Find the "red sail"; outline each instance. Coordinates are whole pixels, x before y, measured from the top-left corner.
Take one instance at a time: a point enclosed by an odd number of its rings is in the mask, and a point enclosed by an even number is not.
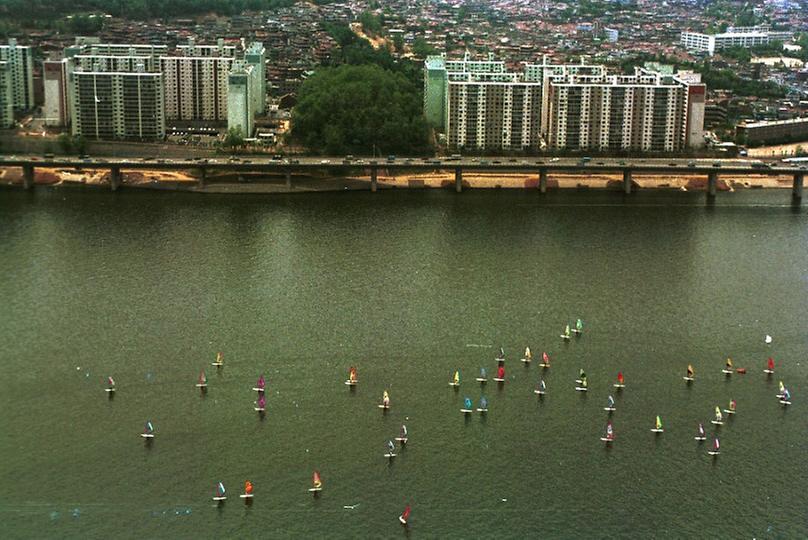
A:
[[[409,505],[407,505],[404,511],[401,515],[401,520],[405,522],[408,520],[410,513],[411,510]]]
[[[622,372],[618,372],[617,379],[619,384],[623,384],[624,382],[624,378]]]
[[[774,370],[775,365],[774,364],[773,358],[769,357],[768,362],[768,369],[773,370]]]
[[[319,473],[318,471],[314,471],[312,479],[313,485],[315,488],[319,488],[322,485]]]

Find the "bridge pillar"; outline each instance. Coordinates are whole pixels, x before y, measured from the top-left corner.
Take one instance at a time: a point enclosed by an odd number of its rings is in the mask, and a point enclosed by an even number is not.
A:
[[[632,187],[632,174],[631,170],[627,169],[623,171],[623,188],[625,194],[630,194]]]
[[[546,193],[547,189],[547,180],[548,174],[547,169],[540,169],[539,174],[539,185],[540,193]]]
[[[804,178],[804,173],[800,172],[794,174],[793,183],[792,194],[795,199],[801,199],[803,194]]]
[[[34,166],[30,164],[22,166],[23,172],[23,185],[25,190],[31,189],[34,185]]]
[[[718,173],[716,172],[709,172],[708,175],[708,196],[712,197],[716,196],[717,185]]]
[[[377,185],[378,169],[374,164],[371,168],[371,189],[372,193],[377,191]]]
[[[286,171],[285,169],[285,185],[288,190],[291,190],[292,186],[292,175],[291,170],[287,169]]]
[[[110,187],[112,192],[117,191],[122,181],[122,175],[120,167],[112,167],[110,171]]]
[[[198,182],[197,184],[199,188],[204,188],[206,183],[206,179],[207,173],[206,168],[200,166],[199,171],[199,175]]]
[[[462,168],[458,167],[456,168],[455,169],[455,190],[458,194],[462,192]]]

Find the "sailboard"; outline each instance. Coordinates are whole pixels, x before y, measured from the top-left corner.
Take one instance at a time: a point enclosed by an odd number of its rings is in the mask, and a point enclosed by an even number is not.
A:
[[[240,498],[249,499],[253,498],[253,486],[252,484],[249,480],[245,482],[244,494],[240,494]]]
[[[664,432],[662,425],[661,419],[658,415],[656,418],[655,428],[652,428],[651,431],[655,433],[660,433]]]
[[[767,368],[763,370],[763,372],[770,375],[774,373],[775,366],[774,361],[772,357],[769,357],[767,365]]]
[[[312,477],[312,487],[307,490],[310,492],[318,492],[322,490],[322,482],[318,471],[314,470]]]
[[[217,367],[221,367],[224,365],[223,360],[223,356],[221,352],[217,352],[217,356],[215,361],[211,363],[211,365]]]
[[[542,355],[542,361],[539,365],[540,367],[545,368],[549,368],[550,366],[550,359],[549,355],[545,352],[543,352]]]
[[[207,386],[207,380],[206,375],[204,370],[202,370],[199,377],[198,381],[195,386],[198,388],[205,389]]]
[[[114,393],[116,390],[116,384],[114,380],[111,376],[108,376],[107,381],[107,388],[104,390],[108,393]]]
[[[620,389],[625,388],[624,379],[622,372],[618,372],[617,377],[617,382],[613,384],[613,387]]]
[[[255,387],[253,387],[253,390],[261,393],[265,391],[265,379],[263,374],[261,374],[258,379]]]
[[[219,482],[216,487],[215,494],[212,500],[218,502],[222,502],[227,499],[226,495],[225,488],[222,482]]]
[[[529,347],[526,347],[524,355],[521,361],[525,363],[530,363],[532,360],[532,354]]]
[[[570,332],[570,327],[568,323],[565,328],[564,333],[560,335],[561,338],[566,341],[566,340],[570,340],[571,337]]]
[[[706,436],[705,431],[703,426],[700,422],[698,428],[698,432],[694,439],[698,441],[702,441],[706,440]]]

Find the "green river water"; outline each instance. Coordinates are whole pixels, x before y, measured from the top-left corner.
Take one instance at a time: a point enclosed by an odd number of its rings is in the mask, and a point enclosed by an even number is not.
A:
[[[808,400],[808,211],[792,208],[786,191],[723,193],[708,207],[702,193],[549,193],[514,191],[337,193],[284,196],[227,196],[123,191],[119,193],[41,189],[33,193],[0,191],[0,338],[0,452],[0,537],[17,538],[808,538]],[[722,454],[713,460],[693,437],[700,421],[712,436],[712,411],[736,398],[739,412],[718,429]],[[518,361],[528,344],[537,358],[545,350],[552,358],[544,400],[532,393],[543,370]],[[482,366],[493,376],[498,346],[507,352],[505,385],[473,381]],[[615,441],[610,449],[602,444],[608,394],[616,396]],[[391,463],[382,455],[404,421],[410,430],[409,443]],[[258,419],[252,387],[261,373],[267,377],[267,415]],[[485,394],[490,412],[464,417],[459,410],[465,395],[476,401]],[[585,322],[585,335],[564,344],[558,334],[579,316]],[[779,379],[792,391],[792,406],[784,409],[775,396]],[[217,508],[210,499],[219,480],[227,486],[228,502]],[[728,355],[748,374],[726,377],[720,372]],[[357,365],[360,383],[354,392],[343,384],[349,366]],[[145,420],[152,420],[157,436],[148,448],[140,436]],[[316,468],[325,487],[317,499],[307,492]],[[247,478],[256,486],[250,507],[238,497]],[[588,373],[589,393],[574,391],[579,367]],[[204,398],[194,386],[203,368],[210,386]],[[688,388],[682,379],[688,362],[696,368],[696,381]],[[386,415],[376,406],[387,388],[393,405]],[[118,382],[114,400],[103,391],[108,374]],[[771,380],[761,372],[769,355],[778,363]],[[408,503],[413,508],[408,529],[396,519]],[[446,384],[457,368],[463,379],[458,392]],[[621,370],[627,386],[620,394],[611,387]],[[651,434],[655,416],[660,414],[666,433]],[[219,350],[226,364],[218,373],[210,365]]]

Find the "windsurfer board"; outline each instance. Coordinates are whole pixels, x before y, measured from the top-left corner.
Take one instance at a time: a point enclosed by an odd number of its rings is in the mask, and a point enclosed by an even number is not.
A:
[[[575,389],[577,391],[583,392],[587,392],[588,390],[588,388],[584,387],[576,386]]]
[[[775,370],[765,369],[762,371],[767,374],[773,374]]]
[[[494,378],[493,380],[497,382],[500,382],[501,383],[505,381],[505,379],[503,378]]]
[[[693,438],[698,441],[705,441],[706,439],[706,437],[701,437],[697,436]]]
[[[488,408],[476,408],[477,412],[483,413],[487,413],[488,412]]]
[[[609,443],[613,442],[613,439],[611,439],[607,437],[601,437],[600,440],[604,442]]]
[[[219,367],[223,366],[223,362],[215,362],[211,363],[212,366]]]
[[[253,390],[259,392],[264,392],[265,390],[265,388],[253,387]]]
[[[221,496],[223,497],[213,497],[212,500],[218,502],[224,501],[228,498],[225,496]]]
[[[604,407],[604,410],[606,411],[613,412],[617,410],[613,407]]]
[[[238,496],[241,498],[248,499],[253,497],[253,494],[249,493],[251,494],[242,494]]]
[[[708,451],[708,454],[712,456],[715,456],[720,455],[720,451]]]
[[[538,395],[544,395],[545,393],[545,391],[541,390],[534,390],[534,393]]]
[[[108,388],[104,390],[109,393],[114,392],[117,390],[114,388]]]
[[[449,382],[449,386],[455,387],[459,387],[461,383]]]
[[[311,492],[319,492],[323,489],[320,487],[316,487],[318,488],[309,488],[308,491]]]
[[[784,405],[791,405],[791,401],[789,401],[781,399],[779,402]]]
[[[402,444],[406,444],[408,440],[408,438],[406,437],[396,437],[395,440],[402,443]]]
[[[254,407],[254,410],[257,412],[265,412],[265,408],[261,407]]]
[[[482,378],[478,377],[477,379],[476,377],[476,381],[481,383],[485,383],[487,382],[487,378]]]
[[[711,423],[715,425],[723,425],[723,421],[712,420]]]
[[[625,386],[624,384],[616,383],[612,385],[614,386],[612,387],[617,388],[624,388]]]
[[[575,382],[579,384],[581,384],[583,382],[582,379],[576,379],[576,381]]]
[[[389,409],[389,405],[379,404],[378,407],[382,409]]]
[[[550,366],[550,364],[544,363],[540,363],[539,366],[543,368],[549,368]]]
[[[664,429],[653,428],[649,431],[656,433],[663,433],[664,431]]]
[[[459,410],[463,413],[469,413],[474,412],[470,409],[466,409],[464,408]]]
[[[733,370],[722,369],[722,373],[727,374],[732,374],[733,372]]]
[[[142,432],[141,437],[149,439],[154,438],[154,434],[147,433],[143,433]]]
[[[691,382],[695,380],[693,379],[695,378],[691,377],[684,376],[683,379],[684,380],[688,382]]]
[[[205,383],[197,383],[195,386],[198,388],[207,388],[207,384]]]
[[[565,340],[569,340],[570,338],[570,336],[564,335],[560,335],[560,339],[561,338]]]
[[[735,414],[735,410],[723,409],[723,412],[727,414]]]
[[[387,453],[383,455],[385,456],[383,457],[388,458],[393,458],[397,456],[397,454],[393,453]]]

